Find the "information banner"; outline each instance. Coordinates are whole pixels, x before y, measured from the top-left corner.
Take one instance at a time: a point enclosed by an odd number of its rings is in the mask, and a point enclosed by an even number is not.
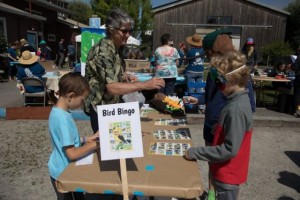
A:
[[[87,56],[89,51],[94,45],[100,41],[100,39],[104,38],[106,35],[105,33],[106,29],[92,28],[81,28],[81,75],[84,76],[85,74],[85,68]]]

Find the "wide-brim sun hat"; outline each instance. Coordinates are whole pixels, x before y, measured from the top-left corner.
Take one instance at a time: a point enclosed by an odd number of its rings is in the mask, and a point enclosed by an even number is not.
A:
[[[194,34],[194,35],[187,37],[186,40],[190,45],[197,46],[202,46],[202,39],[198,34]]]
[[[23,52],[21,58],[19,59],[19,63],[25,65],[30,65],[38,61],[38,56],[34,55],[33,56],[31,52],[26,50],[26,51]]]

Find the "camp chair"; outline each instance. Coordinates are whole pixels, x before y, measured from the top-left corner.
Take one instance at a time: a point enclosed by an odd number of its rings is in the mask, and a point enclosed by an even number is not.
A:
[[[44,107],[46,104],[47,93],[47,89],[45,83],[41,80],[39,78],[33,77],[26,77],[22,79],[21,82],[22,83],[24,87],[23,100],[23,106],[25,106],[29,104],[43,104]],[[25,89],[26,86],[42,86],[44,89],[45,90],[41,92],[31,93],[27,93]],[[43,102],[30,102],[28,101],[28,97],[36,97],[43,98]]]
[[[196,111],[197,112],[198,110],[203,113],[204,113],[205,107],[205,88],[206,82],[202,81],[203,82],[192,82],[188,81],[187,84],[187,89],[185,93],[186,96],[192,96],[198,99],[199,100],[198,104],[199,104],[198,106],[191,104],[186,104],[185,107],[187,112],[191,111],[192,112]],[[195,88],[200,89],[200,92],[189,92],[189,88]]]
[[[0,82],[6,82],[8,81],[3,78],[3,74],[5,74],[5,71],[4,70],[0,70]]]

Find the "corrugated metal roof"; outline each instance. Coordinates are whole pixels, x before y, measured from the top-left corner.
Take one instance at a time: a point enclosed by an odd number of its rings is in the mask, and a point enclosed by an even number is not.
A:
[[[163,5],[153,8],[153,11],[154,13],[157,12],[171,8],[182,4],[185,4],[189,2],[195,1],[197,0],[179,0],[177,1],[176,1]],[[243,0],[249,2],[268,9],[273,10],[280,13],[287,15],[289,15],[292,13],[282,10],[283,9],[278,9],[274,7],[261,3],[257,2],[258,1],[248,0]]]
[[[4,12],[11,13],[13,14],[22,16],[41,21],[45,21],[48,20],[44,17],[38,15],[32,14],[22,10],[16,8],[6,4],[0,2],[0,10]]]

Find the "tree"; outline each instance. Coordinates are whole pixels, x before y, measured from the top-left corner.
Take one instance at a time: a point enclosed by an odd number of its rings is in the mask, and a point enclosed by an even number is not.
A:
[[[266,45],[262,48],[262,54],[264,62],[266,62],[268,66],[270,62],[273,66],[275,59],[284,56],[288,56],[294,53],[289,43],[287,43],[280,41],[275,41],[273,42]]]
[[[140,37],[142,41],[141,49],[145,52],[145,54],[144,52],[145,57],[150,57],[152,54],[152,44],[153,36],[152,38],[153,22],[153,18],[152,5],[150,0],[141,0],[142,3],[141,8],[142,8],[141,11],[140,30],[140,34],[141,33]],[[148,31],[150,31],[149,35],[145,33]]]
[[[287,8],[284,9],[292,14],[288,17],[286,32],[286,39],[291,43],[293,48],[296,49],[299,45],[300,47],[300,0],[295,0],[295,1],[289,4]]]
[[[99,16],[101,19],[101,24],[104,24],[105,23],[107,14],[110,9],[110,7],[106,0],[92,0],[91,2],[92,10],[93,14]]]
[[[136,37],[141,39],[142,41],[142,45],[141,49],[147,47],[148,48],[152,46],[151,41],[152,43],[152,37],[148,35],[145,34],[146,31],[151,30],[152,30],[152,26],[153,16],[152,9],[151,0],[93,0],[91,1],[93,13],[100,17],[103,25],[105,23],[107,14],[110,9],[115,8],[117,7],[122,9],[128,13],[133,19],[135,23],[133,37]]]
[[[6,53],[8,44],[7,43],[6,37],[2,34],[0,32],[0,53]]]
[[[75,20],[76,21],[80,22],[84,24],[88,24],[89,23],[89,19],[92,15],[93,10],[92,9],[89,5],[78,0],[77,0],[70,2],[68,6],[68,9],[73,12],[73,15],[71,15],[71,19]]]

